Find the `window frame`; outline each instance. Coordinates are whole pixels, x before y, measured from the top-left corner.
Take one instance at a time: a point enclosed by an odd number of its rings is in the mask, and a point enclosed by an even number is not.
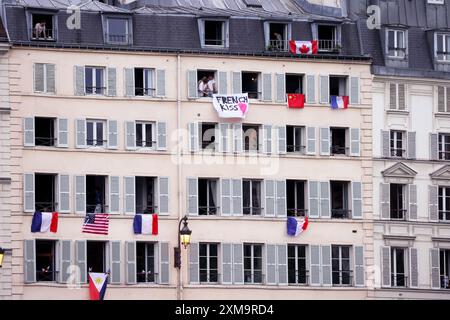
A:
[[[88,275],[90,271],[89,272],[88,253],[88,247],[89,243],[102,243],[103,251],[103,271],[91,271],[94,272],[107,272],[109,265],[109,248],[110,242],[107,240],[86,240],[86,271]],[[87,279],[87,284],[89,281],[89,279]]]
[[[286,128],[286,153],[289,154],[297,154],[304,155],[306,152],[306,127],[304,126],[292,125],[287,125]],[[289,133],[288,132],[292,127],[292,139],[294,143],[294,145],[288,145],[287,142],[288,138],[287,137]],[[297,141],[296,133],[299,129],[300,133],[300,141]],[[294,151],[289,151],[291,146],[292,148],[293,146]]]
[[[331,219],[351,219],[351,204],[350,206],[351,198],[351,182],[347,181],[337,180],[331,180],[329,184],[330,184],[330,215]],[[341,184],[343,189],[343,199],[342,197],[343,205],[343,209],[333,209],[333,191],[332,184]],[[340,210],[343,214],[338,214]]]
[[[220,247],[218,243],[211,243],[201,242],[203,243],[199,243],[199,282],[202,284],[218,284],[220,275],[219,274],[219,258],[220,256],[219,251],[219,247]],[[217,269],[211,269],[211,259],[212,259],[215,258],[217,262]],[[206,259],[206,269],[202,269],[200,261],[202,258]],[[202,256],[200,246],[206,246],[206,256]],[[217,281],[211,281],[211,277],[212,271],[216,271],[216,275]],[[212,256],[211,253],[211,246],[216,246],[216,256]],[[206,276],[207,280],[206,281],[202,281],[202,271],[206,271]]]
[[[438,218],[439,222],[448,223],[450,223],[450,205],[448,209],[446,203],[446,198],[449,198],[449,202],[450,200],[450,187],[448,186],[438,186]]]
[[[148,121],[135,121],[135,144],[137,149],[154,150],[156,149],[156,146],[157,142],[155,138],[156,138],[156,122]],[[146,137],[147,133],[148,132],[146,126],[148,125],[152,126],[151,127],[151,146],[147,146],[147,141]],[[142,126],[141,127],[141,135],[144,140],[145,137],[145,140],[140,141],[142,145],[143,146],[138,146],[138,125]]]
[[[450,160],[450,133],[438,133],[438,159],[442,161],[446,161]],[[449,151],[444,151],[446,150],[445,146],[448,145],[449,147]],[[449,138],[449,143],[445,142],[445,138]]]
[[[156,70],[155,68],[145,67],[134,67],[133,70],[133,76],[134,96],[137,97],[151,97],[151,98],[156,96]],[[142,76],[143,88],[137,88],[136,84],[136,79],[135,74],[137,70],[141,70],[142,72]],[[136,94],[136,89],[142,89],[142,95],[138,94]]]
[[[200,206],[200,190],[199,190],[198,189],[199,205],[198,209],[199,211],[199,216],[217,216],[220,208],[219,205],[220,191],[219,193],[220,180],[216,178],[199,178],[198,181],[198,188],[200,189],[200,179],[206,181],[206,200],[207,204],[206,208],[202,206]],[[212,193],[211,188],[211,184],[213,181],[216,185],[216,202],[217,202],[215,207],[210,207],[210,193]],[[201,215],[202,209],[206,209],[206,214],[202,214]]]
[[[52,148],[57,146],[57,135],[58,137],[57,122],[58,122],[57,118],[51,117],[42,117],[38,116],[40,117],[34,117],[34,121],[35,135],[34,139],[35,147],[47,147]],[[39,137],[37,135],[37,125],[36,120],[39,119],[47,119],[52,121],[53,123],[53,138]],[[38,138],[43,139],[48,139],[48,140],[53,142],[53,144],[52,145],[38,144],[37,141]]]
[[[439,258],[440,288],[445,290],[449,290],[450,288],[450,279],[449,281],[450,275],[450,249],[440,249],[439,252]],[[442,268],[443,266],[444,270]],[[443,285],[446,284],[446,286]],[[441,256],[443,255],[444,257]]]
[[[261,138],[262,129],[262,125],[256,124],[242,124],[242,136],[243,152],[246,153],[257,153],[262,151],[261,145],[261,141],[262,137]],[[254,149],[250,149],[250,141],[249,139],[248,149],[247,149],[245,140],[247,131],[251,130],[252,129],[256,129],[256,150]]]
[[[48,90],[48,86],[47,79],[48,81],[47,74],[47,69],[48,65],[52,65],[54,66],[55,74],[55,79],[56,77],[56,65],[53,63],[45,63],[35,62],[33,65],[33,91],[34,93],[45,94],[52,94],[52,95],[56,94],[56,78],[55,81],[55,91],[53,92],[49,92]],[[36,90],[36,69],[35,71],[36,65],[40,64],[44,65],[43,66],[43,80],[44,90],[42,91]]]
[[[308,245],[302,244],[289,244],[287,249],[288,253],[287,257],[288,277],[288,286],[307,286],[309,283],[309,272],[308,267],[309,263],[308,258]],[[292,269],[289,269],[289,261],[294,259],[294,272],[295,282],[289,282],[290,278],[290,274]],[[305,270],[299,270],[299,261],[304,259],[305,265]],[[299,256],[299,248],[303,246],[305,254],[303,258]],[[298,274],[302,271],[304,271],[304,277],[305,281],[300,283],[299,279],[300,275]],[[294,257],[289,255],[289,250],[290,246],[294,248]]]
[[[219,125],[218,123],[208,122],[200,122],[198,126],[199,136],[199,140],[200,150],[203,152],[207,151],[212,152],[217,152],[219,148],[219,141],[218,137],[219,129]],[[214,126],[214,133],[215,134],[210,137],[214,137],[214,142],[210,141],[204,140],[205,136],[204,138],[203,126]],[[213,129],[211,128],[205,130],[205,135],[207,131]],[[208,143],[208,145],[205,144]]]
[[[331,245],[331,262],[332,282],[332,286],[342,287],[343,286],[353,286],[353,281],[352,258],[352,246],[348,245]],[[348,266],[349,266],[348,270],[343,270],[343,261],[348,259]],[[334,271],[333,267],[333,260],[338,261],[339,269]],[[348,272],[348,277],[349,283],[344,283],[343,278],[344,280],[343,274]],[[339,278],[339,283],[334,283],[334,279],[333,274],[339,273],[338,280]],[[333,248],[338,248],[338,257],[336,258],[333,257]],[[343,258],[343,249],[348,249],[348,258]]]
[[[158,275],[160,275],[154,271],[158,270],[157,265],[158,264],[157,257],[157,250],[156,245],[157,247],[158,243],[154,242],[136,241],[136,265],[135,269],[136,275],[136,283],[141,284],[154,284],[158,283]],[[137,245],[142,243],[145,247],[144,248],[144,259],[145,264],[144,269],[145,277],[145,281],[139,281],[139,275],[142,275],[142,272],[138,272],[137,253]],[[149,270],[148,261],[152,256],[153,258],[153,281],[149,281],[148,279],[149,275]],[[153,246],[153,256],[148,254],[149,248],[148,250],[149,246]]]
[[[242,208],[243,212],[243,216],[250,217],[258,217],[262,216],[262,212],[264,208],[262,207],[263,201],[262,197],[263,193],[262,184],[263,186],[263,180],[255,179],[242,179],[242,200],[243,206]],[[259,183],[259,197],[260,207],[253,207],[253,191],[252,193],[254,183]],[[244,192],[245,188],[244,185],[245,183],[249,183],[249,201],[250,207],[244,207]],[[247,208],[248,210],[249,208],[249,213],[245,213]]]
[[[86,119],[86,147],[89,148],[96,148],[105,149],[107,146],[107,122],[106,120],[98,119]],[[98,124],[102,123],[102,132],[103,136],[102,145],[94,144],[96,145],[92,144],[93,145],[88,144],[89,139],[88,138],[88,124],[92,122],[93,130],[92,139],[92,143],[98,143],[97,136],[97,128]]]
[[[390,158],[396,158],[401,159],[405,158],[407,150],[407,140],[406,142],[407,135],[405,131],[401,130],[390,130],[389,133],[389,152]],[[392,148],[392,144],[394,144],[394,146],[397,146],[400,141],[401,145],[401,148],[396,147]],[[395,155],[392,153],[396,153],[399,151],[401,152],[401,156]],[[399,134],[401,135],[401,139],[399,138]]]
[[[264,30],[265,34],[265,47],[267,51],[284,52],[290,51],[289,50],[289,42],[292,38],[292,25],[290,22],[282,21],[266,21]],[[270,39],[271,35],[271,26],[274,24],[284,25],[284,36],[282,40],[281,39],[282,43],[281,47],[278,46],[278,48],[274,50],[272,48],[273,44],[277,45],[278,40],[272,40]]]
[[[104,25],[104,44],[123,45],[131,45],[133,42],[133,34],[132,21],[131,17],[122,15],[107,15],[103,17]],[[111,19],[118,20],[125,20],[126,22],[126,36],[125,34],[126,41],[122,42],[118,41],[110,41],[109,36],[110,36],[109,31],[109,20],[113,20]]]
[[[337,24],[325,23],[318,23],[314,24],[315,28],[313,29],[316,33],[314,38],[318,41],[318,52],[328,53],[339,52],[341,49],[342,44],[341,35],[342,33],[341,26]],[[322,26],[333,27],[334,29],[334,39],[328,40],[330,39],[320,39],[319,36],[319,28]],[[320,44],[324,42],[322,41],[331,41],[331,43],[330,48],[323,48]]]
[[[157,177],[151,176],[135,176],[135,213],[138,214],[148,214],[144,211],[149,208],[153,207],[153,212],[147,213],[150,214],[157,214],[158,210],[158,202],[157,195],[158,197],[157,182]],[[143,179],[152,179],[153,188],[153,192],[152,197],[153,206],[149,206],[148,203],[147,199],[146,199],[148,195],[148,189],[146,190],[142,190],[142,194],[138,194],[138,179]],[[145,202],[147,205],[145,209],[143,207],[141,211],[142,212],[138,212],[138,198],[142,196],[142,208]],[[148,185],[145,185],[146,189]],[[147,195],[145,192],[143,191],[147,191]],[[145,184],[145,180],[144,181]]]
[[[440,62],[441,63],[450,63],[450,33],[437,32],[435,33],[434,42],[434,53],[436,61]],[[439,37],[442,37],[442,46],[444,51],[439,53],[438,48]],[[439,58],[440,53],[443,57],[443,59],[439,59]]]
[[[59,184],[58,186],[59,178],[58,180],[59,175],[54,173],[44,173],[38,172],[34,174],[34,187],[36,191],[35,192],[35,211],[46,212],[58,212],[59,210],[59,194],[58,190],[59,188]],[[38,190],[36,181],[38,176],[51,176],[53,181],[53,192],[50,211],[43,211],[42,209],[38,210],[37,204],[40,203],[47,203],[45,202],[38,202],[37,199],[37,190]]]
[[[286,204],[287,216],[290,217],[304,217],[306,216],[308,212],[307,205],[308,201],[307,196],[307,181],[305,180],[301,180],[290,179],[286,180]],[[295,204],[295,208],[289,208],[287,203],[288,203],[288,182],[293,183],[294,183],[294,192],[295,198],[294,202]],[[303,196],[304,208],[299,208],[298,197],[297,198],[298,190],[298,186],[300,183],[303,184]],[[291,214],[292,210],[294,211],[293,214]]]
[[[84,68],[85,78],[84,82],[85,92],[86,95],[96,95],[100,96],[102,95],[106,95],[107,86],[106,85],[105,76],[106,72],[106,68],[101,66],[85,66]],[[90,69],[92,74],[91,75],[92,82],[90,87],[88,87],[92,89],[92,92],[88,92],[87,79],[86,75],[89,69]],[[96,86],[97,80],[97,70],[101,70],[101,86],[99,87]],[[97,93],[98,89],[100,89],[100,93]]]
[[[330,127],[330,155],[333,156],[349,156],[350,154],[350,130],[349,128],[341,127]],[[333,131],[335,130],[343,130],[344,132],[344,147],[333,146]],[[342,148],[344,149],[344,153],[339,153],[337,152],[342,150]],[[336,152],[335,150],[339,149]]]
[[[244,243],[243,246],[243,260],[244,280],[244,284],[249,285],[262,285],[264,282],[264,276],[263,272],[264,268],[263,263],[264,263],[263,259],[264,253],[264,246],[263,244],[251,243]],[[255,247],[258,246],[261,248],[261,256],[259,257],[255,256]],[[260,259],[261,263],[261,269],[255,269],[255,263],[256,259]],[[261,276],[261,281],[256,282],[255,280],[255,276],[256,272],[260,272]],[[246,269],[245,266],[245,261],[246,259],[250,259],[251,263],[250,265],[250,269]],[[250,256],[246,256],[245,253],[245,248],[246,246],[250,246],[251,250],[250,251]],[[247,281],[246,273],[250,272],[250,280],[252,281]]]
[[[246,93],[248,93],[249,95],[249,99],[254,100],[261,100],[262,98],[263,93],[262,82],[262,72],[258,71],[241,71],[241,92],[245,94]],[[257,90],[259,91],[255,92],[252,92],[244,90],[244,74],[256,74],[257,76],[257,80],[256,78],[257,84]],[[257,98],[251,97],[250,98],[250,94],[254,94],[256,93],[257,94]]]
[[[52,11],[47,11],[35,10],[31,9],[30,11],[29,9],[27,16],[29,21],[29,25],[30,27],[28,32],[27,32],[29,40],[38,42],[41,41],[45,41],[54,42],[58,41],[58,27],[57,29],[58,23],[58,16],[56,12]],[[33,20],[33,15],[47,15],[52,17],[52,33],[53,37],[49,39],[46,38],[42,39],[37,38],[33,36],[34,29]]]
[[[391,28],[387,28],[386,31],[386,54],[389,59],[394,59],[403,60],[407,58],[408,54],[408,30],[399,29]],[[394,32],[394,48],[389,48],[389,36],[390,32]],[[405,47],[396,47],[400,44],[398,42],[399,40],[399,35],[398,37],[399,32],[403,34],[403,46]],[[390,52],[391,50],[394,51],[394,55],[391,55]],[[403,56],[399,55],[399,52],[403,52]]]
[[[391,275],[390,273],[391,279],[391,285],[392,287],[401,288],[406,288],[408,287],[409,269],[408,256],[407,251],[408,253],[408,248],[402,247],[391,247],[390,258],[391,256]],[[403,254],[403,265],[404,269],[402,274],[397,271],[397,256],[395,253],[400,250]],[[403,275],[403,277],[404,285],[397,285],[398,281],[396,281],[399,275]]]
[[[59,255],[58,253],[59,243],[57,240],[49,239],[35,239],[35,244],[36,266],[35,270],[36,276],[36,282],[39,283],[53,283],[58,282],[59,274],[60,270],[58,265]],[[50,280],[40,280],[38,274],[46,271],[39,270],[37,269],[38,255],[38,242],[46,242],[51,243],[52,246],[51,251],[51,260],[52,260],[50,268],[54,270],[50,271],[49,271],[51,278]]]
[[[229,47],[229,19],[225,18],[206,18],[208,17],[204,18],[198,19],[198,25],[200,40],[201,47],[204,49],[228,49]],[[206,21],[222,22],[222,29],[223,45],[208,45],[207,46],[205,36],[206,38]]]
[[[86,209],[86,213],[96,214],[95,212],[96,206],[99,204],[88,204],[88,195],[87,180],[88,176],[91,177],[100,177],[104,179],[103,186],[102,199],[101,208],[103,212],[99,212],[102,213],[109,213],[110,208],[109,207],[109,182],[110,176],[106,175],[98,174],[89,174],[85,175],[86,186],[85,193]],[[88,212],[92,210],[89,210],[90,206],[95,206],[93,212]]]
[[[389,198],[390,206],[389,219],[393,221],[405,221],[407,216],[408,211],[407,194],[407,188],[408,188],[407,184],[397,183],[392,183],[389,185],[390,191]],[[401,201],[399,201],[399,194],[397,193],[396,199],[398,204],[401,203],[402,207],[402,209],[396,208],[394,208],[394,203],[390,200],[392,199],[392,195],[391,194],[393,190],[393,186],[401,187]],[[399,216],[401,212],[402,217],[397,217],[393,217],[393,213],[395,209],[396,210],[398,216]]]

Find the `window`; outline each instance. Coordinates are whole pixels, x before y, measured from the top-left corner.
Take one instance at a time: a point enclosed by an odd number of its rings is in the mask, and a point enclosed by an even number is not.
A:
[[[54,118],[35,117],[35,146],[55,146],[55,140],[56,142],[55,133],[55,125],[56,119]]]
[[[348,77],[344,76],[330,76],[329,79],[329,88],[330,102],[331,100],[331,96],[347,96],[347,83]]]
[[[437,34],[436,37],[436,42],[435,47],[437,60],[440,61],[450,61],[450,34]]]
[[[106,70],[102,67],[85,67],[85,86],[86,94],[104,95],[106,87],[104,81],[104,70]]]
[[[134,82],[135,96],[154,96],[155,92],[154,77],[155,72],[154,69],[144,68],[134,68]]]
[[[391,130],[390,133],[390,153],[391,157],[396,157],[403,158],[405,155],[406,150],[405,145],[406,147],[406,143],[404,140],[405,134],[403,131]]]
[[[107,18],[107,32],[106,37],[107,43],[118,44],[126,44],[130,43],[131,38],[129,28],[129,20],[122,18]]]
[[[104,273],[107,271],[106,260],[106,242],[98,241],[87,241],[86,245],[87,251],[87,272],[100,273]]]
[[[135,198],[136,213],[145,214],[153,214],[157,212],[156,201],[156,192],[155,190],[156,178],[152,177],[135,177],[135,184],[136,200]]]
[[[106,139],[105,141],[106,133],[106,122],[102,120],[87,120],[86,123],[87,132],[86,139],[87,137],[86,144],[88,146],[100,146],[98,147],[106,146]]]
[[[135,127],[136,125],[136,147],[145,148],[153,148],[155,143],[154,138],[155,134],[154,132],[155,128],[155,124],[154,123],[142,122],[136,122]]]
[[[347,129],[343,128],[330,128],[331,149],[330,151],[331,155],[346,155],[348,154],[347,139]]]
[[[441,221],[450,222],[450,187],[439,187],[439,192],[438,196],[439,200],[439,220]]]
[[[34,63],[34,91],[40,93],[56,93],[55,86],[55,64],[41,63]]]
[[[218,244],[200,243],[199,246],[199,261],[200,283],[218,283]]]
[[[351,265],[350,260],[350,252],[351,246],[340,246],[332,245],[332,281],[333,285],[337,286],[342,285],[347,285],[347,286],[352,284],[352,272],[350,268]]]
[[[262,245],[256,244],[244,244],[244,282],[248,284],[255,284],[262,283]]]
[[[216,215],[218,208],[218,192],[217,188],[218,184],[218,179],[198,179],[199,197],[199,215]]]
[[[155,264],[155,243],[137,242],[136,245],[136,273],[137,277],[136,278],[138,283],[156,283]]]
[[[450,89],[449,87],[445,87],[439,86],[438,89],[438,100],[437,98],[438,104],[438,112],[445,113],[449,113],[450,111]]]
[[[442,160],[450,160],[450,134],[446,133],[443,133],[438,135],[439,143],[439,159]]]
[[[248,97],[251,99],[260,99],[261,97],[260,77],[260,73],[254,72],[242,72],[242,93],[248,93]]]
[[[446,289],[450,289],[450,283],[449,279],[450,275],[450,250],[441,249],[440,252],[440,272],[441,288]]]
[[[215,46],[224,47],[225,45],[225,21],[205,20],[204,23],[204,42],[205,46]]]
[[[303,75],[293,74],[286,74],[286,94],[303,94],[303,80],[304,76]]]
[[[249,215],[253,216],[257,215],[261,215],[262,208],[261,205],[261,181],[257,180],[243,180],[243,215]]]
[[[54,22],[55,16],[51,14],[31,14],[31,39],[34,40],[48,41],[52,41],[56,40],[56,34],[54,26],[57,24]]]
[[[217,93],[218,91],[217,83],[215,79],[216,79],[216,73],[218,73],[214,70],[197,70],[197,83],[198,97],[212,97],[212,95]]]
[[[337,26],[329,25],[319,25],[317,26],[318,38],[318,50],[322,52],[334,52],[339,51],[340,47],[340,45],[338,41],[338,30]]]
[[[287,51],[289,50],[288,41],[288,25],[283,23],[269,23],[269,43],[266,44],[268,50],[271,51]]]
[[[216,141],[217,125],[218,124],[206,123],[202,123],[199,125],[200,131],[200,141],[202,150],[210,150],[214,151],[217,150],[217,145],[218,141]]]
[[[287,192],[287,215],[294,217],[304,217],[307,212],[305,204],[306,193],[305,189],[306,183],[305,181],[297,180],[286,180]]]
[[[307,247],[304,245],[288,245],[288,283],[292,285],[304,285],[308,284],[308,275],[306,255],[306,251]]]
[[[56,260],[56,241],[40,240],[36,240],[36,281],[48,282],[57,281]]]
[[[260,126],[256,125],[243,125],[242,127],[243,131],[244,151],[247,151],[258,152],[260,148],[259,147],[259,134]]]
[[[107,207],[105,198],[106,194],[106,185],[107,176],[87,175],[86,178],[86,209],[87,213],[105,213]]]
[[[406,32],[403,30],[388,30],[387,33],[387,52],[389,57],[398,58],[405,58],[406,54]]]
[[[286,127],[287,141],[287,152],[290,153],[299,153],[303,154],[305,151],[305,140],[304,138],[305,134],[305,129],[304,127],[294,126],[288,126]]]
[[[393,287],[407,287],[406,258],[406,248],[391,248],[391,283]]]
[[[56,212],[58,203],[57,202],[56,184],[57,178],[57,174],[45,174],[35,173],[35,210],[42,212]]]
[[[349,182],[337,181],[330,181],[331,201],[331,218],[346,219],[350,218],[349,201]]]
[[[407,212],[405,203],[406,201],[405,192],[406,194],[406,185],[398,184],[390,184],[390,218],[394,220],[404,220]]]
[[[406,109],[406,88],[405,84],[395,84],[391,83],[390,86],[390,95],[389,108],[390,110],[405,111]]]

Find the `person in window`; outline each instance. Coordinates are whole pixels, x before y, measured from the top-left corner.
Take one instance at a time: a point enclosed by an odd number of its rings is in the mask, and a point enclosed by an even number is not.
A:
[[[36,24],[34,29],[36,38],[45,38],[46,32],[46,22],[44,21],[43,21],[36,23]]]
[[[214,74],[213,76],[212,74],[208,76],[207,90],[207,94],[210,98],[213,94],[217,93],[216,82],[214,78]]]
[[[205,97],[209,95],[207,93],[208,89],[208,79],[205,75],[198,83],[198,93],[199,97]]]

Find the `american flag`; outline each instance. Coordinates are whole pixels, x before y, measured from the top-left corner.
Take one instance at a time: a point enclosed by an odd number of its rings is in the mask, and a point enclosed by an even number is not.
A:
[[[83,233],[99,234],[104,235],[108,235],[109,221],[109,214],[87,214],[85,218],[82,230]]]

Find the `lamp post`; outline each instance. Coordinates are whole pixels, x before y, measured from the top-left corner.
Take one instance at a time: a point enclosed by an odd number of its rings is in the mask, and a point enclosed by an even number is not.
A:
[[[0,269],[2,266],[4,257],[5,251],[4,249],[0,247]]]
[[[185,250],[190,243],[192,231],[189,229],[188,224],[188,220],[187,216],[185,216],[180,220],[178,228],[178,247],[174,248],[174,267],[180,269],[181,269],[181,245],[183,245]],[[183,222],[183,228],[180,227]]]

